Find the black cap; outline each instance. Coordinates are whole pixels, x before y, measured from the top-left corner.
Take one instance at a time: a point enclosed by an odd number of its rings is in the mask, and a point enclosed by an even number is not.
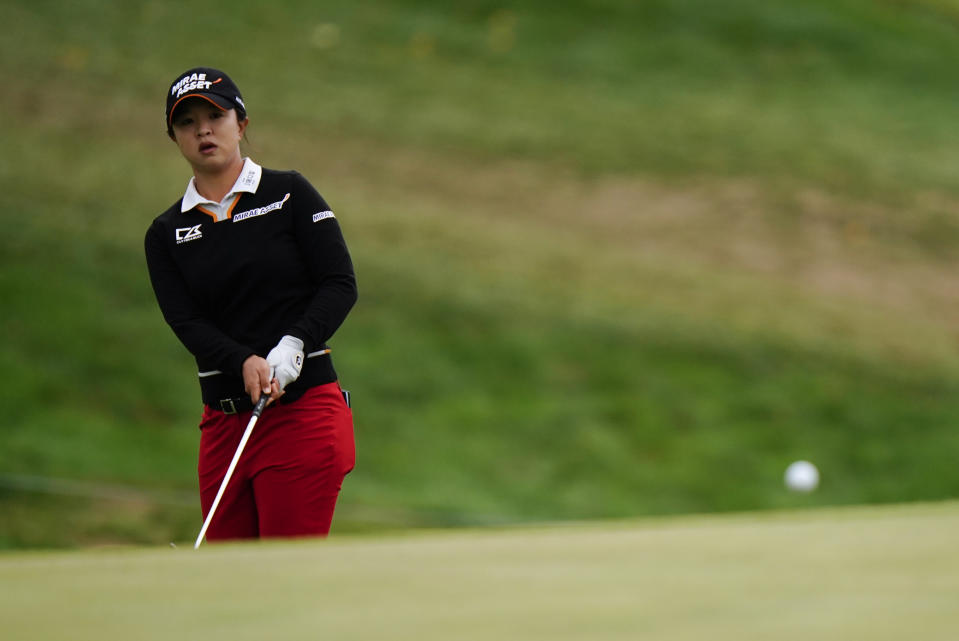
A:
[[[207,100],[222,110],[236,109],[240,118],[245,117],[246,109],[239,90],[233,81],[223,72],[214,68],[202,67],[197,67],[180,74],[170,87],[167,95],[166,108],[166,120],[168,131],[172,126],[172,116],[177,106],[184,100],[191,97],[199,97]]]

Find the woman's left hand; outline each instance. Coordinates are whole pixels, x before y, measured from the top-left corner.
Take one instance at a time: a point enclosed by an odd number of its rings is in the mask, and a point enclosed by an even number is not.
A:
[[[268,394],[270,398],[269,404],[281,397],[284,393],[276,378],[272,377],[273,369],[265,359],[253,354],[244,361],[242,368],[245,390],[255,405],[259,401],[261,394]]]

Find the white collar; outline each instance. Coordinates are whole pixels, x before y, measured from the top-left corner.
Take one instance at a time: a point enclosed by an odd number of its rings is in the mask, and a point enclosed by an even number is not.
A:
[[[246,157],[241,171],[231,190],[227,193],[222,202],[228,201],[240,192],[255,193],[257,189],[262,176],[262,167]],[[202,196],[195,188],[195,177],[191,177],[183,197],[181,205],[181,212],[186,212],[199,205],[213,205],[217,206],[222,204]]]

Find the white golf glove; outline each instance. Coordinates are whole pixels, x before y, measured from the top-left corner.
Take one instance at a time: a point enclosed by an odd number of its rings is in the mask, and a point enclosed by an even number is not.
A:
[[[301,372],[304,360],[303,340],[286,334],[269,353],[266,360],[273,370],[276,379],[281,389],[297,379]]]

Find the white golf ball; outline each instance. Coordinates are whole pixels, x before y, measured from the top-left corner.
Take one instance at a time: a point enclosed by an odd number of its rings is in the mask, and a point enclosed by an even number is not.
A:
[[[787,467],[784,477],[785,484],[788,489],[798,492],[810,492],[816,489],[819,483],[819,472],[815,465],[808,461],[800,460],[792,463]]]

